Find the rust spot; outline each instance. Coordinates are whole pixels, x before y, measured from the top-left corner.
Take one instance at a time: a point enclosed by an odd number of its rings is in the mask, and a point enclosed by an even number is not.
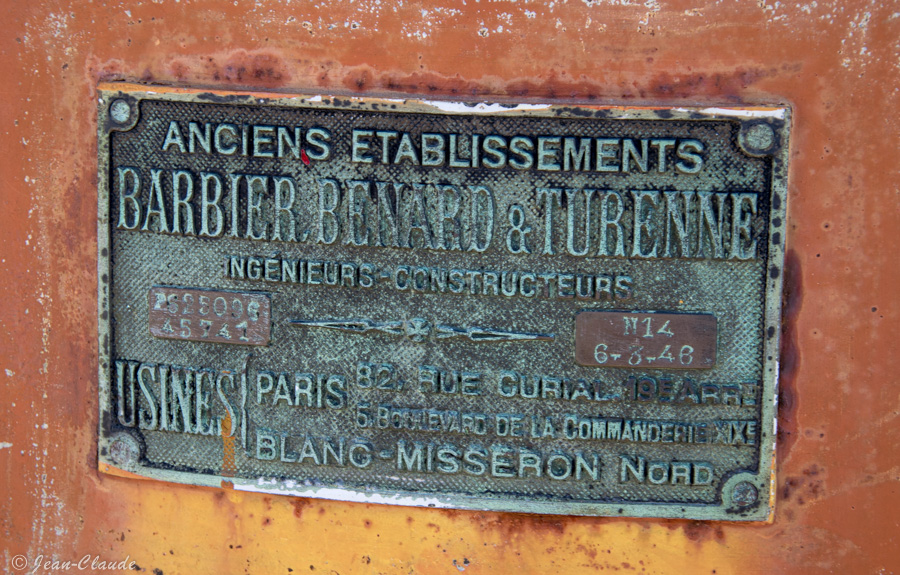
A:
[[[303,513],[306,507],[311,503],[309,499],[301,498],[291,498],[291,504],[293,507],[293,513],[296,518],[302,518]]]
[[[650,78],[646,91],[642,89],[638,91],[641,97],[656,97],[660,96],[684,98],[693,97],[699,94],[721,97],[735,101],[739,101],[748,88],[763,79],[777,75],[782,72],[793,73],[793,71],[779,70],[773,67],[768,69],[758,68],[745,69],[741,67],[729,72],[676,74],[661,72]],[[791,70],[797,67],[792,65]]]
[[[371,71],[367,69],[364,69],[357,72],[349,74],[344,78],[344,85],[354,91],[363,91],[371,83],[372,79]]]
[[[221,475],[225,477],[233,477],[236,470],[235,457],[235,447],[236,437],[227,435],[225,430],[230,429],[232,423],[230,414],[226,414],[222,422],[222,431],[221,435],[223,443],[223,458],[222,462]]]
[[[819,474],[824,472],[824,469],[820,468],[817,464],[813,464],[813,465],[803,471],[803,474],[810,477],[814,477],[819,475]]]
[[[376,74],[374,70],[368,67],[357,67],[340,71],[343,77],[341,81],[346,88],[355,92],[377,90],[386,90],[392,92],[407,92],[431,95],[436,94],[452,95],[456,94],[475,95],[487,93],[491,91],[475,81],[463,79],[460,75],[446,76],[431,72],[415,72],[404,76],[388,73]],[[329,69],[318,76],[320,85],[330,85],[329,76]]]
[[[289,79],[289,75],[281,59],[275,55],[263,53],[250,53],[243,51],[238,51],[229,57],[223,67],[223,80],[246,85],[270,87],[283,85]]]
[[[824,480],[820,477],[824,475],[824,469],[814,464],[803,470],[801,476],[790,476],[785,478],[781,490],[782,499],[786,502],[792,500],[796,501],[797,505],[803,505],[808,502],[819,498],[822,494],[824,490]]]
[[[483,513],[477,513],[470,515],[465,515],[471,522],[476,524],[482,531],[493,532],[498,531],[504,533],[507,538],[515,538],[524,533],[547,533],[555,535],[561,535],[565,533],[566,529],[572,518],[562,516],[510,514],[502,513],[493,514]],[[448,515],[455,515],[451,510],[441,510]],[[590,520],[586,518],[578,518],[582,523]]]
[[[784,481],[781,492],[782,498],[785,501],[789,501],[794,493],[794,491],[802,485],[805,480],[801,477],[786,477]],[[801,505],[802,501],[800,501]]]
[[[275,54],[266,52],[239,50],[228,54],[189,58],[180,56],[168,63],[169,73],[178,81],[223,83],[238,86],[269,88],[281,87],[291,80],[291,75],[283,60]]]
[[[581,99],[594,100],[602,90],[600,86],[584,79],[560,79],[555,72],[536,80],[515,80],[508,83],[504,91],[511,96],[522,97],[533,97],[555,99],[559,98],[572,99]]]
[[[172,75],[177,79],[182,81],[188,79],[190,76],[190,69],[187,65],[180,61],[176,61],[171,64],[170,69]]]
[[[683,522],[677,521],[673,521],[669,528],[675,528],[682,526],[685,537],[690,540],[699,543],[710,541],[724,541],[725,535],[721,525],[698,521]]]

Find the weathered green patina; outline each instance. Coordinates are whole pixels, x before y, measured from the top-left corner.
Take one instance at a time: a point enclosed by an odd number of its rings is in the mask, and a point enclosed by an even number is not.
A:
[[[106,91],[100,100],[100,460],[143,476],[213,486],[226,479],[242,489],[384,503],[571,514],[764,520],[770,516],[786,191],[788,108],[670,108],[481,104],[343,98]]]

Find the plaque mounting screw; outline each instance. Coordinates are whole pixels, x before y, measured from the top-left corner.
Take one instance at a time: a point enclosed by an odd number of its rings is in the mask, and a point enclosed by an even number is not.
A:
[[[732,492],[732,501],[736,506],[744,507],[754,504],[758,499],[758,489],[751,483],[743,480],[735,485]]]
[[[751,152],[760,154],[769,151],[775,143],[775,133],[770,125],[763,123],[757,123],[745,128],[742,133],[744,146]]]
[[[126,433],[121,433],[116,435],[109,445],[109,454],[114,463],[123,467],[128,467],[136,464],[140,457],[140,447],[135,439]]]
[[[125,100],[117,99],[110,104],[110,116],[116,123],[123,124],[129,121],[131,113],[131,107]]]

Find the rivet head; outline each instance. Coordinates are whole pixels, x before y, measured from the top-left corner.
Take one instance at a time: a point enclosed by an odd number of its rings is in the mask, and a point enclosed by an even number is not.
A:
[[[758,490],[752,483],[745,481],[736,484],[733,489],[732,494],[732,501],[736,506],[745,507],[751,505],[758,500]]]
[[[134,438],[127,434],[122,433],[115,436],[111,442],[109,448],[110,457],[114,463],[123,467],[127,467],[135,464],[139,461],[141,449],[137,442]]]
[[[744,136],[745,145],[753,151],[764,152],[772,148],[775,142],[775,135],[773,129],[767,124],[759,123],[751,126],[747,129]]]
[[[125,100],[119,99],[112,102],[110,106],[110,118],[117,123],[122,124],[127,123],[131,115],[131,107]]]

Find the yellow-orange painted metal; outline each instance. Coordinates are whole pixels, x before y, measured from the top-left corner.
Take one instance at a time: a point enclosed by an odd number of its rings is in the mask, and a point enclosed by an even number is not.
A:
[[[898,304],[900,297],[900,180],[897,157],[900,140],[900,6],[890,2],[775,2],[586,0],[554,2],[356,0],[348,3],[264,1],[257,5],[221,1],[33,2],[2,0],[0,48],[0,417],[0,534],[3,570],[14,573],[20,554],[31,572],[37,559],[77,562],[86,555],[108,561],[129,560],[144,573],[580,573],[610,571],[648,573],[900,573],[900,410]],[[794,118],[791,161],[775,519],[770,525],[553,517],[406,508],[268,496],[144,481],[97,471],[96,85],[118,79],[178,86],[462,99],[678,105],[793,105]]]

